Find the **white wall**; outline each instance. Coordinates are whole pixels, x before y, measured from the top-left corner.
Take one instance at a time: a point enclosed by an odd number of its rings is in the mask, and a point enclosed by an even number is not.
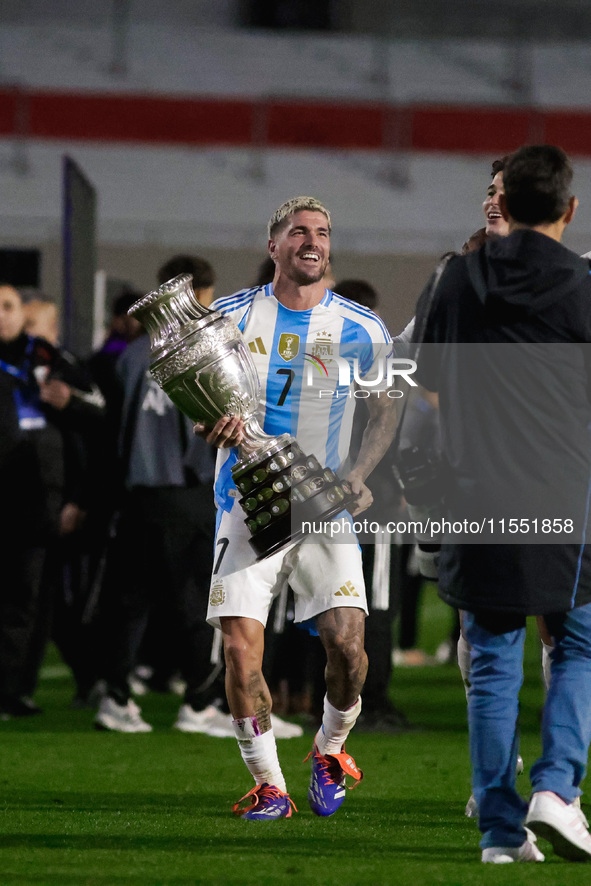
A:
[[[0,210],[0,241],[20,243],[59,237],[61,213],[61,156],[66,152],[75,159],[98,190],[99,239],[103,244],[181,246],[266,248],[266,224],[273,210],[288,198],[300,194],[314,194],[324,201],[334,215],[334,250],[374,254],[394,253],[411,254],[438,253],[460,247],[466,237],[482,224],[481,204],[490,179],[491,156],[475,157],[412,154],[407,160],[408,188],[391,187],[384,180],[393,158],[358,152],[272,151],[253,159],[262,162],[263,178],[252,176],[253,153],[245,150],[204,150],[157,147],[101,146],[85,143],[33,143],[26,150],[30,170],[22,175],[11,168],[12,144],[0,140],[0,187],[4,196]],[[567,237],[572,248],[586,252],[591,238],[591,161],[575,161],[575,189],[582,204]]]
[[[0,83],[16,83],[33,87],[141,92],[259,96],[282,95],[317,98],[340,97],[416,102],[505,103],[528,101],[541,106],[588,107],[591,88],[588,41],[565,43],[506,42],[483,39],[429,40],[386,40],[364,36],[231,31],[214,25],[209,17],[197,15],[195,21],[176,21],[172,16],[160,21],[140,20],[131,24],[125,46],[127,70],[116,74],[111,70],[114,48],[113,28],[108,16],[53,21],[28,19],[36,24],[5,22],[0,30]]]

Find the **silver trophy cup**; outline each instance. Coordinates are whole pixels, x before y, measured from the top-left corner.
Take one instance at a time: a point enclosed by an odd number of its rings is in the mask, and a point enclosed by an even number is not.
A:
[[[199,304],[192,287],[192,276],[185,274],[170,280],[135,303],[128,311],[147,328],[151,343],[150,370],[155,380],[180,410],[193,421],[212,426],[224,415],[239,415],[244,423],[244,436],[238,447],[239,458],[232,470],[233,479],[242,497],[240,501],[251,536],[250,542],[260,559],[270,555],[303,536],[302,523],[315,520],[327,520],[347,507],[355,499],[347,483],[339,480],[330,469],[323,469],[314,456],[305,456],[294,437],[287,434],[271,437],[261,429],[257,415],[260,399],[260,383],[250,352],[239,329],[231,319]]]

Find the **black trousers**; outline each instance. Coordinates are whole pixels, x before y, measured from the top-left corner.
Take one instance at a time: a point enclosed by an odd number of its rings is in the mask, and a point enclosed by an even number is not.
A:
[[[27,690],[26,679],[29,650],[35,623],[45,554],[44,547],[30,545],[20,536],[5,532],[0,541],[0,553],[2,557],[2,570],[0,578],[0,703],[3,698],[12,699],[25,694]]]
[[[102,596],[101,619],[105,653],[104,672],[109,694],[122,705],[129,698],[128,677],[137,663],[138,652],[152,612],[158,611],[173,631],[176,662],[187,685],[185,701],[197,709],[204,707],[217,695],[216,687],[211,686],[215,670],[211,660],[213,629],[205,622],[213,557],[215,511],[211,487],[138,487],[129,492],[120,512],[116,535],[108,552]]]
[[[368,671],[363,693],[363,705],[366,712],[383,710],[389,706],[388,690],[392,673],[393,625],[398,613],[400,598],[401,547],[393,543],[388,546],[386,588],[379,591],[374,580],[374,567],[378,545],[362,543],[363,570],[367,593],[369,614],[365,621],[365,648],[368,658]]]

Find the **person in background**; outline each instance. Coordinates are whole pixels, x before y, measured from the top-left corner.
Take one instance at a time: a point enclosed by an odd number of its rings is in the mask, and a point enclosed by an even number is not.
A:
[[[80,520],[85,470],[82,439],[101,418],[103,405],[80,363],[48,341],[25,333],[26,308],[18,289],[3,283],[0,287],[0,487],[2,491],[0,514],[0,550],[3,566],[3,578],[0,584],[0,717],[25,716],[40,712],[29,696],[35,687],[46,631],[44,614],[50,611],[42,582],[48,550],[54,550],[59,538],[74,532]],[[39,628],[42,638],[34,639]]]
[[[491,180],[482,206],[485,218],[485,226],[474,233],[462,246],[462,255],[478,250],[488,241],[508,236],[510,229],[508,220],[503,217],[500,206],[501,197],[504,193],[503,172],[509,156],[505,156],[493,161],[491,169]],[[551,673],[550,655],[553,643],[543,618],[537,618],[537,624],[542,650],[542,674],[546,692],[549,686]],[[470,670],[471,664],[470,647],[466,639],[464,631],[460,629],[456,646],[458,663],[467,697],[470,685]],[[472,793],[465,807],[465,816],[475,819],[478,815],[478,805]],[[518,755],[517,762],[517,774],[523,771],[523,759]],[[459,612],[459,622],[461,626],[462,616]],[[575,803],[580,804],[580,798],[576,798]]]
[[[84,518],[80,523],[75,534],[63,540],[62,547],[68,550],[65,574],[56,598],[57,611],[54,629],[54,639],[63,658],[72,670],[76,686],[72,707],[94,707],[100,694],[99,669],[100,651],[98,633],[99,592],[110,528],[120,495],[121,482],[118,472],[116,453],[117,428],[120,411],[119,385],[115,373],[115,363],[127,344],[136,337],[142,328],[136,319],[126,317],[128,308],[142,294],[126,287],[114,297],[110,325],[103,345],[80,362],[90,379],[95,397],[103,402],[103,418],[84,439],[84,453],[85,465]],[[46,333],[59,333],[59,315],[54,304],[44,296],[27,291],[27,322],[35,329],[43,322]]]
[[[206,260],[198,256],[186,254],[177,254],[165,263],[158,271],[158,281],[160,285],[182,274],[189,274],[193,277],[194,285],[199,291],[199,301],[204,307],[209,308],[213,299],[215,283],[215,275],[212,265]]]
[[[78,700],[92,686],[93,638],[92,627],[86,622],[84,615],[88,594],[88,566],[86,552],[88,533],[87,521],[92,483],[89,454],[104,431],[106,412],[105,400],[83,361],[61,347],[62,355],[87,379],[92,389],[89,393],[70,391],[86,401],[90,416],[94,415],[95,420],[89,422],[87,427],[69,435],[65,452],[66,478],[77,474],[80,478],[69,497],[77,500],[65,502],[60,519],[59,532],[49,545],[46,555],[35,623],[28,660],[26,683],[27,695],[32,696],[36,688],[39,672],[49,639],[53,640],[65,663],[70,667],[76,686],[73,706],[78,706]],[[56,347],[60,347],[60,313],[56,300],[36,288],[22,289],[26,317],[25,330],[29,335],[45,339]],[[72,489],[72,483],[67,480],[65,490]]]
[[[140,323],[136,318],[128,314],[128,308],[143,294],[129,286],[124,286],[121,290],[113,299],[109,326],[104,342],[95,353],[105,358],[105,363],[110,366],[123,352],[128,344],[140,336],[143,331]]]
[[[42,338],[57,346],[60,338],[59,315],[57,303],[36,290],[20,290],[25,307],[26,317],[24,331],[30,336]]]
[[[116,368],[117,362],[128,346],[142,334],[143,330],[137,318],[128,315],[128,308],[144,294],[126,285],[113,299],[109,328],[104,343],[88,357],[87,364],[93,380],[103,395],[106,406],[106,418],[101,433],[92,442],[90,451],[91,473],[91,509],[89,515],[89,531],[92,583],[99,579],[110,529],[120,499],[123,481],[120,470],[117,448],[122,405],[122,391]]]
[[[174,633],[175,647],[166,646],[178,662],[186,690],[174,727],[184,732],[207,732],[213,735],[232,734],[228,718],[219,709],[221,665],[215,655],[214,630],[205,622],[210,575],[212,567],[215,512],[211,487],[214,470],[213,449],[193,434],[190,421],[179,412],[149,373],[150,341],[144,333],[127,346],[116,365],[122,388],[123,402],[119,432],[119,455],[125,490],[118,512],[116,534],[108,551],[104,580],[103,650],[106,691],[94,720],[98,729],[138,733],[152,731],[131,696],[129,679],[138,661],[139,649],[152,613],[158,611],[160,624],[168,622]],[[193,285],[198,298],[210,302],[215,272],[206,260],[198,258],[192,261]],[[179,267],[178,257],[159,270],[158,281],[163,283],[173,271],[186,272],[186,263]]]
[[[591,556],[586,534],[591,469],[589,375],[584,343],[591,343],[591,281],[588,264],[561,245],[562,234],[574,216],[577,202],[571,191],[572,165],[561,149],[547,145],[521,147],[505,164],[499,207],[510,232],[474,253],[451,259],[440,278],[428,312],[426,290],[417,307],[417,326],[425,329],[416,377],[428,390],[439,392],[444,452],[449,469],[446,497],[449,520],[476,520],[481,513],[495,522],[501,538],[471,545],[455,538],[442,546],[439,568],[440,596],[463,613],[463,630],[470,649],[468,707],[474,795],[478,808],[483,862],[544,861],[530,834],[549,839],[556,853],[570,860],[591,860],[591,841],[586,820],[576,803],[587,764],[591,730]],[[551,674],[542,720],[542,754],[530,770],[533,794],[528,806],[514,790],[518,743],[518,697],[523,677],[523,648],[527,614],[541,617],[552,639]],[[521,515],[520,542],[504,535],[501,515]],[[545,517],[552,530],[546,544],[539,543],[536,527]],[[478,343],[478,348],[460,348],[457,343]]]

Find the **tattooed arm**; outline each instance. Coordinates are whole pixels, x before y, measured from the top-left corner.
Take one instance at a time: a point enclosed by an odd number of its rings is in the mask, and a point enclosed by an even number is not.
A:
[[[358,456],[354,465],[347,478],[351,484],[352,488],[359,496],[351,513],[355,515],[369,508],[373,501],[372,493],[365,484],[365,480],[377,465],[388,449],[393,439],[396,425],[396,411],[395,400],[386,396],[386,392],[382,391],[380,396],[373,392],[365,401],[369,412],[369,420],[364,431]]]

